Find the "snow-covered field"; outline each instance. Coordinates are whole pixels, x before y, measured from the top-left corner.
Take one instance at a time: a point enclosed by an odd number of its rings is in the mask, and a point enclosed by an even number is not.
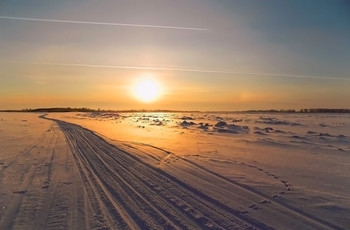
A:
[[[207,229],[350,229],[350,114],[283,114],[199,113],[56,113],[47,115],[24,113],[0,113],[0,229]]]

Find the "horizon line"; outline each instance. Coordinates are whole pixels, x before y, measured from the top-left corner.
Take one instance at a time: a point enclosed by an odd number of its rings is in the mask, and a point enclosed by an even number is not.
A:
[[[299,78],[303,78],[323,80],[335,80],[350,81],[350,78],[336,77],[332,77],[313,75],[299,75],[295,74],[265,73],[258,73],[238,72],[222,70],[198,69],[200,68],[188,68],[166,67],[160,67],[138,66],[130,66],[108,65],[96,65],[92,64],[70,63],[48,63],[34,62],[32,63],[23,63],[26,64],[38,65],[55,66],[81,67],[94,68],[100,68],[119,69],[142,70],[165,71],[189,72],[208,73],[213,73],[227,75],[231,74],[236,75],[269,76],[276,77]]]
[[[197,112],[201,113],[206,112],[210,113],[213,112],[229,113],[231,112],[235,113],[246,112],[256,113],[257,112],[265,112],[288,113],[313,113],[317,112],[322,113],[330,113],[328,112],[337,113],[350,113],[350,108],[333,108],[315,107],[296,109],[297,108],[282,109],[284,108],[276,109],[257,109],[235,110],[192,110],[170,109],[107,109],[80,107],[36,107],[38,108],[6,109],[0,109],[0,112],[41,112],[39,111],[46,112]]]
[[[52,19],[36,18],[18,17],[4,16],[0,16],[0,19],[16,20],[27,21],[48,22],[59,23],[80,24],[97,25],[111,26],[130,27],[138,27],[151,28],[166,29],[183,30],[204,31],[209,31],[209,29],[207,28],[189,27],[175,26],[159,25],[143,24],[123,23],[103,22],[86,21],[72,20]]]

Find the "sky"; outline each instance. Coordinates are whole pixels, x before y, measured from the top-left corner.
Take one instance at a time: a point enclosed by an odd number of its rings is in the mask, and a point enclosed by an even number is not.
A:
[[[0,109],[16,109],[46,107],[82,107],[108,109],[164,109],[187,110],[234,110],[267,109],[335,108],[350,108],[350,3],[346,0],[296,0],[290,1],[268,0],[100,0],[48,1],[44,0],[14,0],[0,2]],[[157,98],[150,102],[136,97],[133,91],[144,77],[151,77],[161,89]]]

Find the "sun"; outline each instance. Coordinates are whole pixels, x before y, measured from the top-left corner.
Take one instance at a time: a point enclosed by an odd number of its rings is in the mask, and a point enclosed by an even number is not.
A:
[[[141,79],[135,84],[134,89],[134,94],[138,100],[147,103],[153,102],[159,98],[161,93],[161,89],[159,84],[155,79],[148,77],[146,77]]]

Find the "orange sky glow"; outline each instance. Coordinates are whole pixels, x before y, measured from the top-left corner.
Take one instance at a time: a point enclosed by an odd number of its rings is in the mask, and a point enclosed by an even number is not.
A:
[[[163,109],[186,110],[237,110],[260,109],[295,109],[317,107],[350,108],[350,97],[350,49],[348,45],[350,18],[345,6],[338,4],[320,6],[317,12],[310,13],[314,8],[312,4],[296,1],[288,7],[277,2],[258,3],[224,1],[189,0],[176,4],[172,1],[138,1],[134,2],[116,1],[96,5],[93,0],[82,3],[74,2],[45,3],[39,10],[27,1],[22,4],[2,3],[0,10],[0,26],[2,31],[0,35],[0,109],[16,109],[46,107],[82,107],[112,109]],[[148,89],[135,91],[145,74],[156,81],[156,85],[141,86]]]

